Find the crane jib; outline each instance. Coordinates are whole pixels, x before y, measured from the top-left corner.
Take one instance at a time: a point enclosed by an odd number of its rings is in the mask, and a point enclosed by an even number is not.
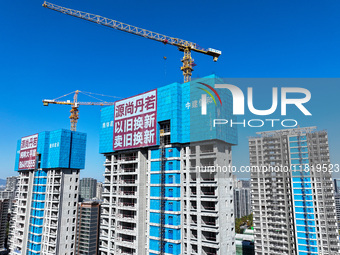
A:
[[[182,60],[183,64],[181,68],[183,72],[184,78],[184,82],[190,81],[191,77],[193,62],[190,51],[194,51],[200,53],[212,56],[214,61],[217,61],[218,57],[223,53],[221,51],[211,48],[206,49],[199,46],[195,43],[181,39],[173,37],[168,36],[124,23],[97,15],[67,8],[50,3],[45,1],[42,6],[71,16],[77,17],[94,23],[95,23],[126,32],[164,43],[176,46],[182,51],[184,51],[184,56]]]

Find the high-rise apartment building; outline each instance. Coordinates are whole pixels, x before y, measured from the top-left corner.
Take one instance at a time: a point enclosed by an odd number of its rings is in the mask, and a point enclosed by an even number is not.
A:
[[[98,182],[97,181],[96,194],[96,198],[100,200],[102,200],[103,184],[104,183]]]
[[[257,137],[249,138],[250,163],[253,168],[251,174],[252,203],[254,219],[255,251],[257,255],[287,254],[292,255],[331,255],[340,254],[334,201],[333,182],[329,171],[316,171],[325,165],[327,170],[330,163],[328,140],[328,135],[326,131],[316,131],[314,127],[300,128],[263,132],[259,132]]]
[[[10,203],[9,199],[0,199],[0,254],[1,254],[7,250],[5,246],[6,236],[6,232],[8,220],[9,207]]]
[[[237,178],[234,174],[233,178],[234,186],[235,189],[240,188],[250,188],[250,179],[237,179]]]
[[[83,202],[78,204],[77,223],[76,246],[75,254],[80,255],[94,255],[98,254],[99,240],[99,234],[100,212],[100,204],[95,201],[89,201]]]
[[[234,208],[233,201],[233,186],[231,172],[211,171],[208,169],[215,166],[231,166],[231,147],[237,143],[237,134],[235,128],[218,127],[214,128],[210,125],[213,118],[219,114],[213,102],[208,104],[209,115],[201,115],[200,102],[201,90],[197,89],[197,84],[188,82],[183,84],[176,83],[116,102],[114,106],[102,109],[102,126],[100,138],[100,152],[105,155],[104,189],[100,229],[100,251],[102,255],[117,254],[136,254],[141,255],[170,254],[231,255],[235,254]],[[231,105],[225,104],[219,110],[231,115]]]
[[[234,191],[234,206],[235,218],[240,218],[251,214],[251,192],[250,188],[235,188]]]
[[[11,208],[13,200],[14,200],[16,192],[16,190],[2,190],[4,191],[0,191],[0,199],[8,199],[9,201],[9,208]]]
[[[340,193],[335,193],[335,202],[336,212],[337,218],[338,228],[340,232]]]
[[[11,254],[20,254],[31,255],[35,254],[52,255],[58,254],[69,255],[74,254],[75,247],[76,225],[78,196],[79,176],[79,170],[84,168],[85,160],[86,134],[62,129],[49,132],[43,132],[23,138],[18,141],[16,162],[15,169],[19,174],[18,187],[14,214],[12,217],[10,248]]]
[[[90,200],[96,197],[97,185],[97,180],[93,178],[83,178],[80,180],[79,191],[79,197],[80,201],[89,200]]]
[[[6,186],[4,190],[0,191],[0,199],[8,199],[9,205],[9,213],[10,213],[12,206],[13,200],[14,200],[18,184],[18,178],[17,176],[13,176],[11,177],[7,177]]]
[[[340,179],[336,178],[338,179],[334,179],[334,189],[335,193],[340,193]]]
[[[7,177],[5,189],[1,191],[0,192],[0,254],[5,253],[6,255],[7,249],[7,226],[9,222],[9,217],[11,213],[12,204],[15,197],[15,193],[17,188],[17,181],[18,177],[14,176],[10,176],[12,177]]]
[[[18,180],[18,177],[16,176],[10,176],[12,177],[7,177],[6,182],[6,186],[5,190],[10,191],[15,191],[16,189],[17,184]]]

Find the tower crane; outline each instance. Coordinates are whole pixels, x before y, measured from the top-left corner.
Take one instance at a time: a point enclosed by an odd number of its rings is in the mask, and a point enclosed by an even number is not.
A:
[[[183,73],[184,77],[184,82],[190,82],[194,64],[194,60],[191,56],[191,51],[193,51],[204,54],[209,55],[213,57],[213,61],[217,61],[222,52],[218,50],[211,48],[206,49],[202,48],[196,43],[173,37],[168,36],[141,28],[124,23],[97,15],[89,13],[71,9],[56,5],[45,1],[43,4],[43,7],[66,14],[72,16],[80,18],[89,21],[112,28],[157,41],[165,44],[169,44],[177,47],[180,51],[184,52],[184,56],[182,60],[182,65],[181,69]]]
[[[92,105],[107,106],[114,105],[114,102],[108,102],[104,101],[98,102],[78,102],[78,94],[81,93],[85,94],[85,95],[93,97],[93,96],[87,94],[95,94],[93,93],[88,92],[84,92],[77,90],[75,91],[67,94],[52,100],[46,99],[43,100],[43,104],[44,106],[48,106],[49,104],[70,105],[71,105],[70,115],[71,129],[72,131],[76,131],[78,119],[79,119],[79,111],[78,109],[80,105]],[[73,102],[69,100],[65,101],[59,101],[58,99],[69,95],[71,94],[74,93],[73,100]],[[97,94],[95,95],[99,95],[101,94]],[[106,95],[102,95],[100,96],[104,96]],[[101,99],[95,98],[99,100]],[[110,96],[113,97],[115,96]],[[119,97],[114,97],[117,98]]]

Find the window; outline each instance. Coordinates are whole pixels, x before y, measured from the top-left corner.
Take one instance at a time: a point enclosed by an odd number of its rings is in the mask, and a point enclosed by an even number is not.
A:
[[[169,197],[173,197],[173,189],[169,189]]]
[[[173,239],[173,230],[169,230],[168,232],[169,236],[168,235],[169,239]],[[170,249],[170,244],[169,247]]]
[[[169,162],[169,170],[173,170],[173,162]]]
[[[173,225],[173,216],[169,216],[169,225]]]
[[[173,211],[173,202],[169,202],[169,211]]]
[[[169,175],[168,179],[169,177],[169,184],[173,184],[173,178],[174,176],[173,175]]]

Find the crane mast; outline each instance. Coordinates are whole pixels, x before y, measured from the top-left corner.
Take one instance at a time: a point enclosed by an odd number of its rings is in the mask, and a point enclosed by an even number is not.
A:
[[[45,1],[43,4],[43,7],[85,20],[102,25],[122,31],[160,42],[178,47],[180,51],[184,52],[184,56],[182,60],[181,60],[183,64],[181,68],[184,78],[184,82],[190,81],[193,69],[193,64],[194,60],[191,56],[191,51],[192,51],[212,56],[214,61],[217,61],[222,52],[218,50],[211,48],[205,49],[199,46],[196,43],[173,37],[168,36],[148,30],[131,25],[111,19],[103,17],[102,16],[80,11],[67,8],[50,3]]]

